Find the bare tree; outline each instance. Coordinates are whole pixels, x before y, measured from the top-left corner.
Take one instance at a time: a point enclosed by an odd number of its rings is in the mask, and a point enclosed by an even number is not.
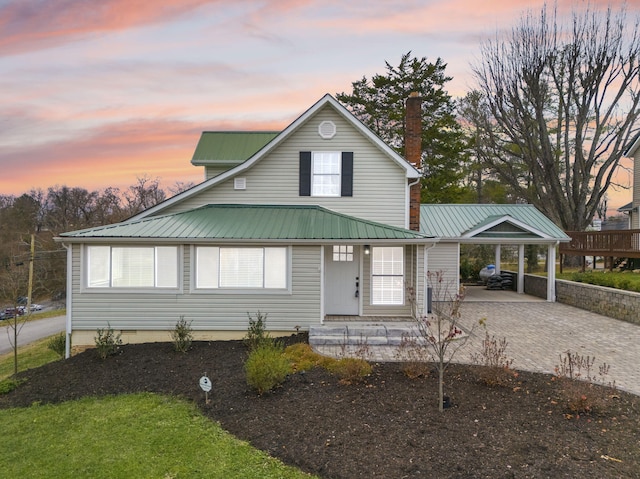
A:
[[[137,183],[131,186],[124,193],[124,197],[126,205],[125,208],[130,217],[165,200],[166,196],[165,192],[160,188],[159,179],[151,179],[149,176],[145,175],[137,178]]]
[[[427,282],[432,289],[434,301],[432,306],[433,314],[427,315],[418,315],[415,309],[415,302],[412,306],[414,317],[417,323],[419,333],[425,347],[433,357],[438,373],[438,393],[439,410],[443,411],[445,407],[444,384],[444,374],[456,353],[468,340],[472,331],[463,332],[460,325],[461,319],[460,308],[464,299],[464,288],[454,292],[446,281],[444,271],[427,272]]]
[[[18,338],[21,330],[27,318],[30,313],[29,308],[25,310],[23,315],[19,313],[18,297],[26,295],[28,287],[28,256],[24,255],[13,256],[12,261],[5,268],[0,271],[0,300],[4,303],[9,303],[12,307],[12,316],[5,321],[6,326],[5,329],[14,354],[14,376],[18,371]]]
[[[482,60],[473,70],[492,115],[483,125],[490,150],[486,156],[489,166],[518,196],[535,205],[565,230],[583,230],[591,221],[606,191],[613,181],[624,148],[638,131],[634,126],[639,113],[640,93],[640,43],[638,19],[628,25],[626,11],[595,11],[588,7],[582,12],[573,11],[570,21],[563,22],[555,9],[548,9],[545,4],[539,15],[529,12],[523,15],[518,25],[507,35],[485,42],[482,47]]]
[[[195,186],[194,182],[175,181],[173,185],[168,187],[169,193],[173,196],[174,196],[187,190],[190,189]]]
[[[47,218],[48,227],[56,233],[94,226],[94,219],[95,207],[98,195],[96,191],[90,192],[84,188],[76,187],[71,188],[66,186],[56,186],[48,188],[47,199],[47,205],[48,209]]]

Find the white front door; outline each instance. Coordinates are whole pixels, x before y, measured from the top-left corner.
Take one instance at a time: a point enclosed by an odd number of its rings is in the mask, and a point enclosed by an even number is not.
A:
[[[345,245],[325,246],[325,315],[359,315],[359,296],[362,283],[360,277],[359,246]]]

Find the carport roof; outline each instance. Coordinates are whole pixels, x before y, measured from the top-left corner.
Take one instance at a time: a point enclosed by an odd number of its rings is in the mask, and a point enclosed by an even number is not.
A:
[[[315,240],[319,242],[345,241],[360,242],[390,241],[394,242],[415,243],[422,242],[429,237],[418,232],[361,219],[335,212],[316,205],[257,205],[217,204],[205,206],[182,212],[120,223],[61,234],[59,240],[64,242],[154,240],[223,241],[236,242],[240,241],[259,242],[268,241],[291,242]]]
[[[476,239],[499,242],[499,240],[522,242],[526,242],[531,240],[552,242],[557,241],[569,241],[569,237],[549,219],[532,205],[528,204],[422,204],[421,208],[420,231],[427,235],[442,239],[454,239],[469,242]]]

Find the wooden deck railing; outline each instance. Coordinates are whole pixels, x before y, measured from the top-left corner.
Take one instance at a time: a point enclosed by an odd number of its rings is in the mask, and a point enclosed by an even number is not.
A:
[[[640,230],[621,230],[578,232],[566,232],[567,235],[571,237],[571,241],[567,243],[560,243],[559,250],[559,254],[587,256],[597,256],[621,258],[640,258]]]

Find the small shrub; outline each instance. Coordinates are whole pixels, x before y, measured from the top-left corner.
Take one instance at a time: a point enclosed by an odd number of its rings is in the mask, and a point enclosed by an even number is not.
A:
[[[287,375],[292,372],[291,364],[287,358],[283,354],[284,350],[283,346],[277,342],[265,342],[250,352],[245,365],[247,384],[254,389],[261,395],[266,392],[272,390],[283,383]]]
[[[308,371],[323,363],[323,357],[319,354],[313,351],[310,345],[305,343],[297,343],[287,347],[284,351],[284,355],[290,362],[294,372]]]
[[[188,351],[191,346],[193,339],[192,329],[191,326],[191,322],[187,322],[184,318],[184,316],[180,316],[180,318],[176,324],[173,331],[171,332],[171,336],[174,346],[175,351],[185,353]]]
[[[485,338],[482,342],[480,352],[471,354],[471,359],[473,363],[483,366],[478,373],[481,381],[490,386],[504,386],[508,385],[511,379],[518,374],[510,369],[513,362],[506,354],[506,349],[508,344],[505,338],[498,340],[493,336],[489,336],[488,332],[485,332]]]
[[[560,355],[560,364],[555,366],[556,379],[560,385],[560,393],[568,410],[574,413],[606,413],[610,400],[615,394],[615,382],[608,381],[609,365],[604,363],[598,367],[598,376],[592,371],[595,361],[595,357],[585,356],[569,351]]]
[[[259,311],[257,311],[255,320],[250,313],[247,313],[249,320],[249,324],[247,333],[244,338],[244,343],[250,352],[258,348],[265,343],[273,343],[273,341],[266,329],[266,319],[268,315],[267,313],[263,314]]]
[[[26,381],[26,379],[18,379],[8,378],[0,381],[0,395],[6,394],[12,391],[18,387],[18,386]]]
[[[460,276],[463,281],[467,281],[471,279],[473,274],[473,266],[468,258],[463,258],[460,263]]]
[[[341,358],[356,357],[365,360],[365,361],[369,359],[371,355],[370,347],[368,343],[368,337],[361,334],[359,338],[355,340],[355,344],[351,344],[350,337],[348,333],[344,333],[343,340],[340,345],[340,351],[339,355]]]
[[[400,363],[400,368],[404,375],[410,379],[416,379],[422,377],[428,377],[430,374],[430,369],[428,361],[428,353],[425,347],[421,345],[418,338],[414,336],[404,333],[402,337],[401,341],[395,356]]]
[[[47,344],[47,348],[57,354],[62,358],[65,356],[66,350],[66,337],[65,333],[60,333],[60,334],[53,336],[48,340]]]
[[[120,351],[120,347],[122,344],[121,333],[115,333],[108,322],[108,326],[109,327],[97,330],[97,336],[95,337],[96,351],[99,357],[104,360],[108,357],[116,354]]]
[[[361,381],[372,372],[372,367],[365,359],[346,357],[330,363],[326,365],[327,370],[332,373],[336,374],[341,378],[340,382],[344,384],[350,384]]]

